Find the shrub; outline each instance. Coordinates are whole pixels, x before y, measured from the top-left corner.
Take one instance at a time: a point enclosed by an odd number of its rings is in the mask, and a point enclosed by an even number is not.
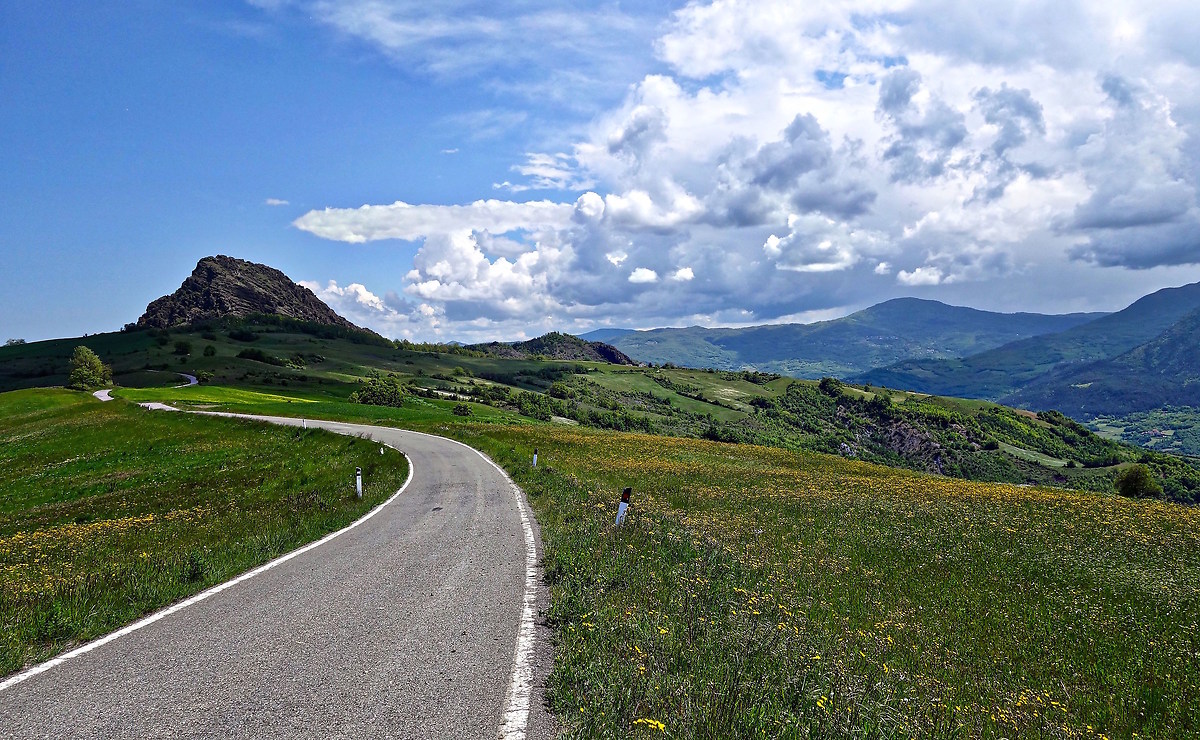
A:
[[[81,345],[75,348],[70,361],[70,371],[68,383],[68,387],[79,390],[92,390],[111,383],[112,375],[111,368],[103,363],[99,357],[89,348]]]
[[[1145,465],[1135,464],[1117,473],[1114,477],[1114,482],[1117,492],[1124,496],[1131,498],[1157,498],[1162,496],[1163,492],[1162,486]]]
[[[16,346],[25,344],[26,340],[22,338],[10,338],[5,342],[5,346]]]
[[[174,343],[174,353],[177,355],[189,355],[192,348],[191,342],[180,340]]]
[[[358,389],[353,392],[349,398],[350,402],[354,403],[394,407],[401,407],[403,403],[403,390],[398,379],[394,374],[383,375],[374,370],[369,377],[362,381]]]
[[[827,395],[836,398],[842,394],[843,384],[840,380],[832,377],[824,377],[819,382],[818,386],[821,391]]]
[[[454,415],[464,417],[471,416],[473,412],[470,406],[465,403],[459,403],[454,406],[452,411]]]
[[[229,337],[237,341],[250,342],[257,340],[260,336],[252,331],[242,328],[238,328],[229,332]]]
[[[210,344],[205,347],[202,354],[206,357],[210,357],[215,356],[216,352],[216,347]]]

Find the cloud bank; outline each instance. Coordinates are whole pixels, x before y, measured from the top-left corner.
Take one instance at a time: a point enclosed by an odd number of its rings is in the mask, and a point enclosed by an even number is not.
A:
[[[387,239],[416,252],[407,275],[371,278],[394,294],[373,326],[396,335],[473,339],[516,338],[555,328],[581,331],[600,325],[746,324],[848,309],[905,293],[966,302],[982,293],[994,296],[991,308],[1027,309],[1031,296],[1079,291],[1038,308],[1071,310],[1114,269],[1148,290],[1165,270],[1200,265],[1200,138],[1200,53],[1185,31],[1200,21],[1194,2],[958,4],[939,0],[868,0],[801,4],[783,0],[719,0],[688,4],[665,19],[652,43],[635,34],[630,44],[651,43],[655,71],[632,78],[625,97],[570,134],[569,145],[540,150],[534,140],[523,161],[512,163],[512,181],[480,185],[512,197],[457,205],[389,204],[310,211],[294,225],[324,239],[352,243]],[[349,3],[323,20],[391,55],[419,54],[435,74],[464,73],[449,51],[467,33],[493,38],[501,50],[522,26],[577,39],[583,31],[563,15],[521,8],[512,27],[469,14],[452,27],[439,26],[404,3]],[[596,11],[597,40],[586,51],[596,64],[616,52],[613,36],[627,20],[615,11]],[[330,296],[362,306],[361,293]],[[513,58],[534,59],[535,47]]]

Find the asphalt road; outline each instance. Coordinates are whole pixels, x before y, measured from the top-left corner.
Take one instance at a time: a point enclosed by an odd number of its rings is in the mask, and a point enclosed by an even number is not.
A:
[[[555,730],[541,698],[552,655],[539,615],[546,607],[546,595],[526,541],[530,535],[536,548],[536,524],[514,485],[479,453],[449,440],[399,430],[310,420],[306,424],[370,437],[404,451],[412,462],[414,475],[404,490],[367,520],[320,545],[120,637],[0,690],[0,736],[49,738],[182,737],[442,738],[551,737]],[[524,616],[527,646],[518,646]],[[522,522],[522,507],[533,530],[527,534]],[[278,423],[300,425],[300,419],[272,419]],[[523,649],[527,654],[524,665],[514,665]],[[528,717],[519,704],[524,693]]]

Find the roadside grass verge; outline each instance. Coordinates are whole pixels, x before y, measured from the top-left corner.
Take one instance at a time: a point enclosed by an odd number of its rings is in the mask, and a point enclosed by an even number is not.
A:
[[[554,708],[570,737],[869,738],[1186,738],[1200,731],[1200,550],[1200,509],[1082,492],[978,483],[912,473],[818,454],[539,424],[461,423],[439,404],[381,412],[349,404],[315,403],[303,413],[396,425],[450,436],[478,447],[506,468],[527,493],[540,522],[557,645],[551,691]],[[627,526],[613,529],[618,493],[627,484],[635,489]],[[237,410],[279,413],[289,409],[273,402]],[[529,467],[533,448],[540,449],[538,469]]]
[[[296,430],[251,422],[150,412],[123,402],[101,403],[85,394],[55,389],[0,393],[0,675],[8,674],[113,630],[163,606],[225,580],[351,522],[395,491],[407,476],[407,461],[393,450],[381,456],[377,444],[314,430]],[[364,468],[364,499],[353,498],[354,467]]]
[[[937,478],[820,455],[692,440],[533,426],[463,428],[443,431],[482,448],[505,466],[528,493],[540,521],[559,645],[552,687],[555,708],[574,737],[1042,737],[1047,738],[1192,737],[1199,731],[1200,665],[1200,510],[1167,503]],[[633,504],[626,527],[613,529],[619,489],[634,486]],[[540,449],[539,469],[528,467],[533,447]]]

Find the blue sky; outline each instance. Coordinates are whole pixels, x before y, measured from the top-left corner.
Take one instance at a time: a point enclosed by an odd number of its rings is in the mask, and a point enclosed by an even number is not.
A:
[[[270,264],[309,286],[346,317],[390,336],[423,339],[516,339],[554,329],[580,332],[600,326],[726,325],[827,318],[903,294],[996,310],[1113,310],[1156,288],[1199,280],[1200,55],[1188,33],[1200,18],[1191,3],[960,3],[876,0],[834,3],[749,2],[600,4],[451,2],[260,0],[252,2],[2,3],[0,18],[0,337],[45,338],[112,330],[137,318],[149,301],[176,288],[201,256],[222,253]]]

